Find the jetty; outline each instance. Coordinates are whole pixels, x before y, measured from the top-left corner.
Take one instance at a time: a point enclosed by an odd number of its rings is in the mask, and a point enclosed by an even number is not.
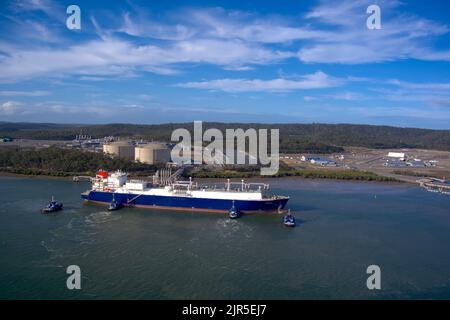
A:
[[[425,188],[428,191],[432,192],[436,192],[444,194],[449,194],[450,196],[450,181],[444,179],[430,178],[424,178],[417,180],[417,181],[421,187]]]
[[[74,182],[87,181],[92,181],[93,178],[89,176],[74,176],[73,179]]]

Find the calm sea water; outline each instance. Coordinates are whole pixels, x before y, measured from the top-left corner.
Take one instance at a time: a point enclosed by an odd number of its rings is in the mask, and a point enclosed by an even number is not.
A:
[[[198,213],[126,209],[110,213],[100,206],[82,204],[78,194],[88,188],[88,184],[53,179],[0,177],[0,299],[100,299],[104,298],[145,299],[350,299],[411,298],[450,299],[450,197],[426,192],[420,188],[406,185],[293,179],[270,180],[273,192],[291,195],[289,206],[301,222],[297,228],[289,229],[280,225],[280,216],[267,214],[245,216],[238,220],[229,220],[225,214]],[[82,289],[71,291],[66,288],[66,267],[73,264],[80,266],[82,275]],[[373,263],[381,267],[381,290],[369,291],[366,286],[366,268]],[[64,203],[64,210],[56,214],[44,215],[38,211],[52,195]]]

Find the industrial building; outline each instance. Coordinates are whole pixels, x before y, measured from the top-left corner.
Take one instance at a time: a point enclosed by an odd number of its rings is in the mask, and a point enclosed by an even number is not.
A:
[[[166,163],[171,161],[170,149],[168,148],[166,144],[160,143],[147,143],[149,144],[140,145],[135,148],[135,160],[142,163],[151,164],[162,163]]]
[[[304,155],[301,157],[301,161],[308,162],[309,162],[312,164],[324,166],[336,166],[337,164],[336,162],[327,158],[319,156],[312,156]]]
[[[406,156],[405,153],[397,152],[389,152],[387,156],[390,158],[393,158],[401,161],[405,161],[406,160]]]
[[[301,157],[301,161],[308,162],[310,162],[314,160],[321,160],[321,157],[318,156],[304,155],[302,156]]]
[[[104,144],[103,147],[103,152],[110,155],[115,156],[126,159],[133,160],[135,159],[135,148],[134,144],[130,141],[115,141],[117,142],[112,142],[108,144]]]

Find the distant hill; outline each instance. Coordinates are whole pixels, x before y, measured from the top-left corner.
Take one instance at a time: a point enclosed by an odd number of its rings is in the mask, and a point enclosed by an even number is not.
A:
[[[1,122],[0,120],[0,132],[10,131],[31,130],[42,130],[55,128],[59,128],[71,126],[72,127],[76,125],[52,124],[54,123],[39,123],[17,122]]]
[[[342,151],[342,146],[351,146],[375,148],[417,148],[443,150],[450,151],[450,130],[438,130],[411,128],[403,128],[387,126],[340,124],[276,124],[238,123],[221,123],[209,122],[203,124],[203,130],[213,127],[225,132],[225,128],[256,128],[280,128],[280,152],[297,152],[326,153]],[[132,137],[153,140],[170,141],[171,134],[174,129],[181,128],[192,130],[193,123],[175,123],[151,125],[117,124],[95,125],[80,125],[74,124],[68,125],[58,124],[18,123],[0,122],[0,136],[9,136],[17,138],[60,140],[70,140],[80,133],[90,135],[94,137],[100,137],[112,135],[122,137]]]

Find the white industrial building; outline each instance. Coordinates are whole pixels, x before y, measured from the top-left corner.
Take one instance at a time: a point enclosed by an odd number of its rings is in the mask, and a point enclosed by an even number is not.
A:
[[[301,159],[301,161],[307,162],[318,161],[322,159],[322,157],[309,155],[302,155],[300,159]]]
[[[390,158],[393,158],[401,161],[405,161],[406,160],[406,156],[405,153],[397,152],[389,152],[387,156]]]
[[[305,162],[309,162],[312,164],[324,166],[336,166],[337,164],[336,162],[327,158],[319,156],[303,155],[300,159]]]

